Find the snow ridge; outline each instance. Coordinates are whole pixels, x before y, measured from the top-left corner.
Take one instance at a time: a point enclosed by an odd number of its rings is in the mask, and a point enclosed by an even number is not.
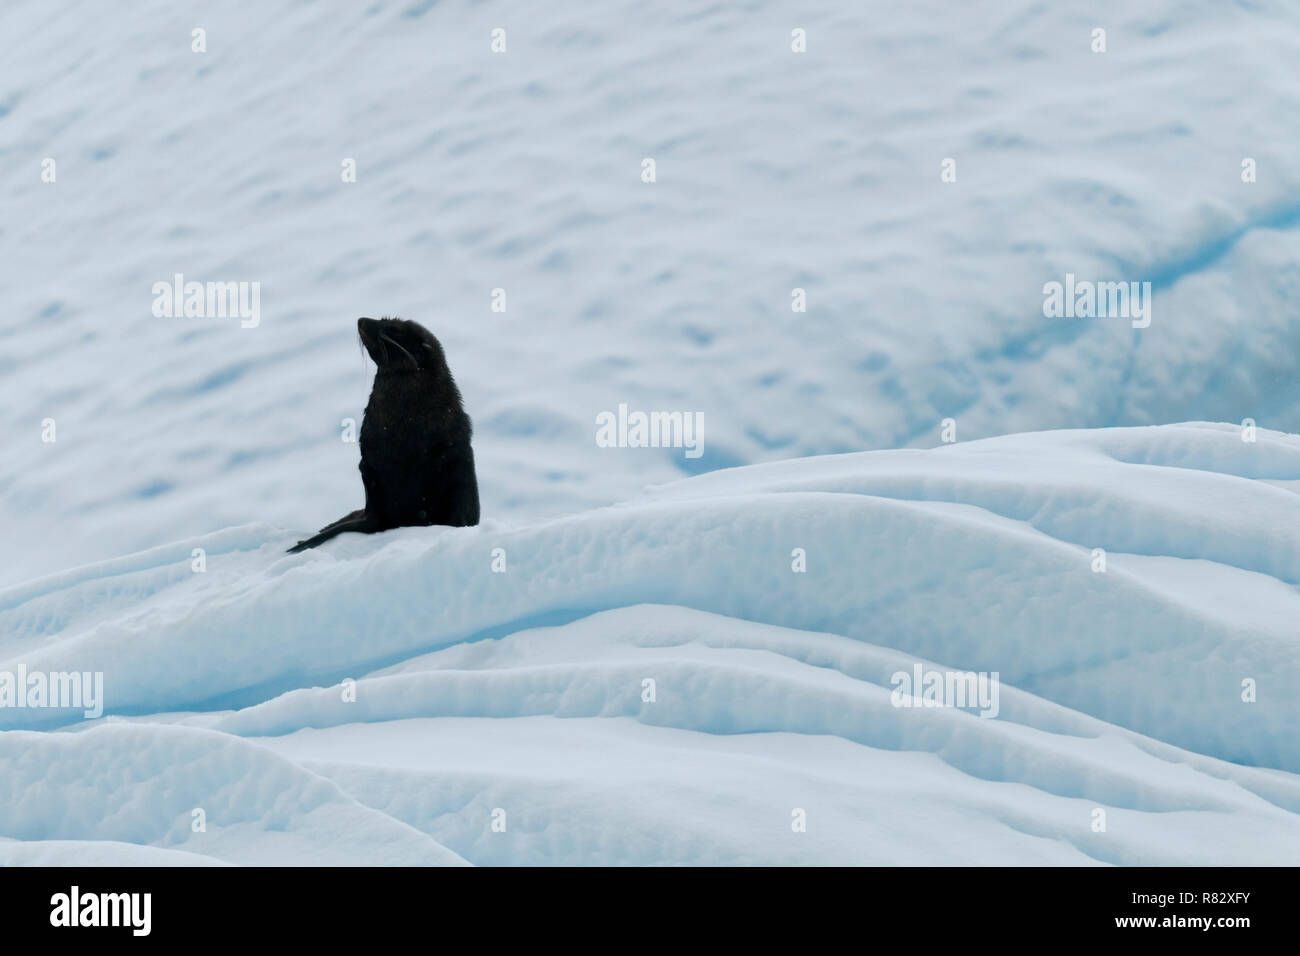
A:
[[[94,722],[55,708],[0,708],[1,833],[2,859],[58,858],[71,841],[108,841],[238,864],[271,860],[451,863],[914,862],[920,855],[967,862],[1280,862],[1300,848],[1300,742],[1297,541],[1300,437],[1261,430],[1253,447],[1232,426],[1189,425],[1017,435],[935,449],[834,456],[731,469],[659,487],[625,504],[527,525],[405,529],[378,536],[345,536],[303,556],[283,554],[294,533],[246,526],[0,590],[0,672],[103,671],[108,716]],[[897,707],[895,675],[916,667],[999,674],[998,710]],[[811,804],[839,837],[789,841],[790,809]],[[189,811],[209,807],[207,833],[190,833]],[[1094,807],[1111,814],[1106,833],[1089,829]],[[192,549],[206,549],[207,571],[191,571]],[[708,805],[735,800],[732,815],[721,819]],[[492,830],[498,810],[519,827]],[[1257,700],[1243,701],[1244,680],[1257,684]],[[795,549],[803,549],[807,572],[793,571]],[[919,797],[931,816],[906,809]]]

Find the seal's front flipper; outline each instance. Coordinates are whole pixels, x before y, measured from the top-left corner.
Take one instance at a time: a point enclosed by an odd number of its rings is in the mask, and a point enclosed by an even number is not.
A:
[[[373,533],[382,530],[375,519],[368,517],[363,510],[358,510],[327,526],[315,535],[298,543],[286,553],[297,553],[317,546],[336,535],[346,532]]]
[[[340,519],[320,529],[320,534],[330,531],[345,523],[352,522],[365,517],[366,513],[364,508],[352,512]]]

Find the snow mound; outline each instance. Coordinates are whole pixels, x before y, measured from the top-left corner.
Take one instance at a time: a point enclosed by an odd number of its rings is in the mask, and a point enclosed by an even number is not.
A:
[[[717,472],[655,488],[632,502],[539,523],[344,536],[302,556],[282,553],[298,532],[248,525],[0,590],[0,673],[102,672],[106,716],[93,721],[68,708],[0,707],[0,839],[0,861],[56,863],[93,846],[94,859],[114,862],[337,863],[1284,863],[1300,854],[1300,641],[1293,628],[1300,606],[1300,437],[1261,430],[1252,444],[1231,426],[1202,424],[1027,434],[942,447],[803,459]],[[896,675],[917,669],[998,675],[996,708],[899,706]]]

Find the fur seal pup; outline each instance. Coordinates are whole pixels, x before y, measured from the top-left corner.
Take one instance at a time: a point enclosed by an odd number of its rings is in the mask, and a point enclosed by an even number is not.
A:
[[[398,527],[432,525],[469,526],[479,523],[479,498],[471,443],[472,427],[436,336],[414,321],[385,317],[377,320],[364,317],[358,320],[358,336],[378,367],[360,431],[360,470],[365,492],[365,505],[288,550],[291,554],[315,547],[337,534],[348,532],[375,533]]]

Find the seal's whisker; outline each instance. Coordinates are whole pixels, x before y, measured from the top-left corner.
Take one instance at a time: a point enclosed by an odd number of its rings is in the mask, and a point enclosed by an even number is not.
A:
[[[392,345],[404,353],[411,361],[414,368],[419,369],[419,364],[412,354],[397,342],[389,337],[385,333],[380,333],[380,338]]]

